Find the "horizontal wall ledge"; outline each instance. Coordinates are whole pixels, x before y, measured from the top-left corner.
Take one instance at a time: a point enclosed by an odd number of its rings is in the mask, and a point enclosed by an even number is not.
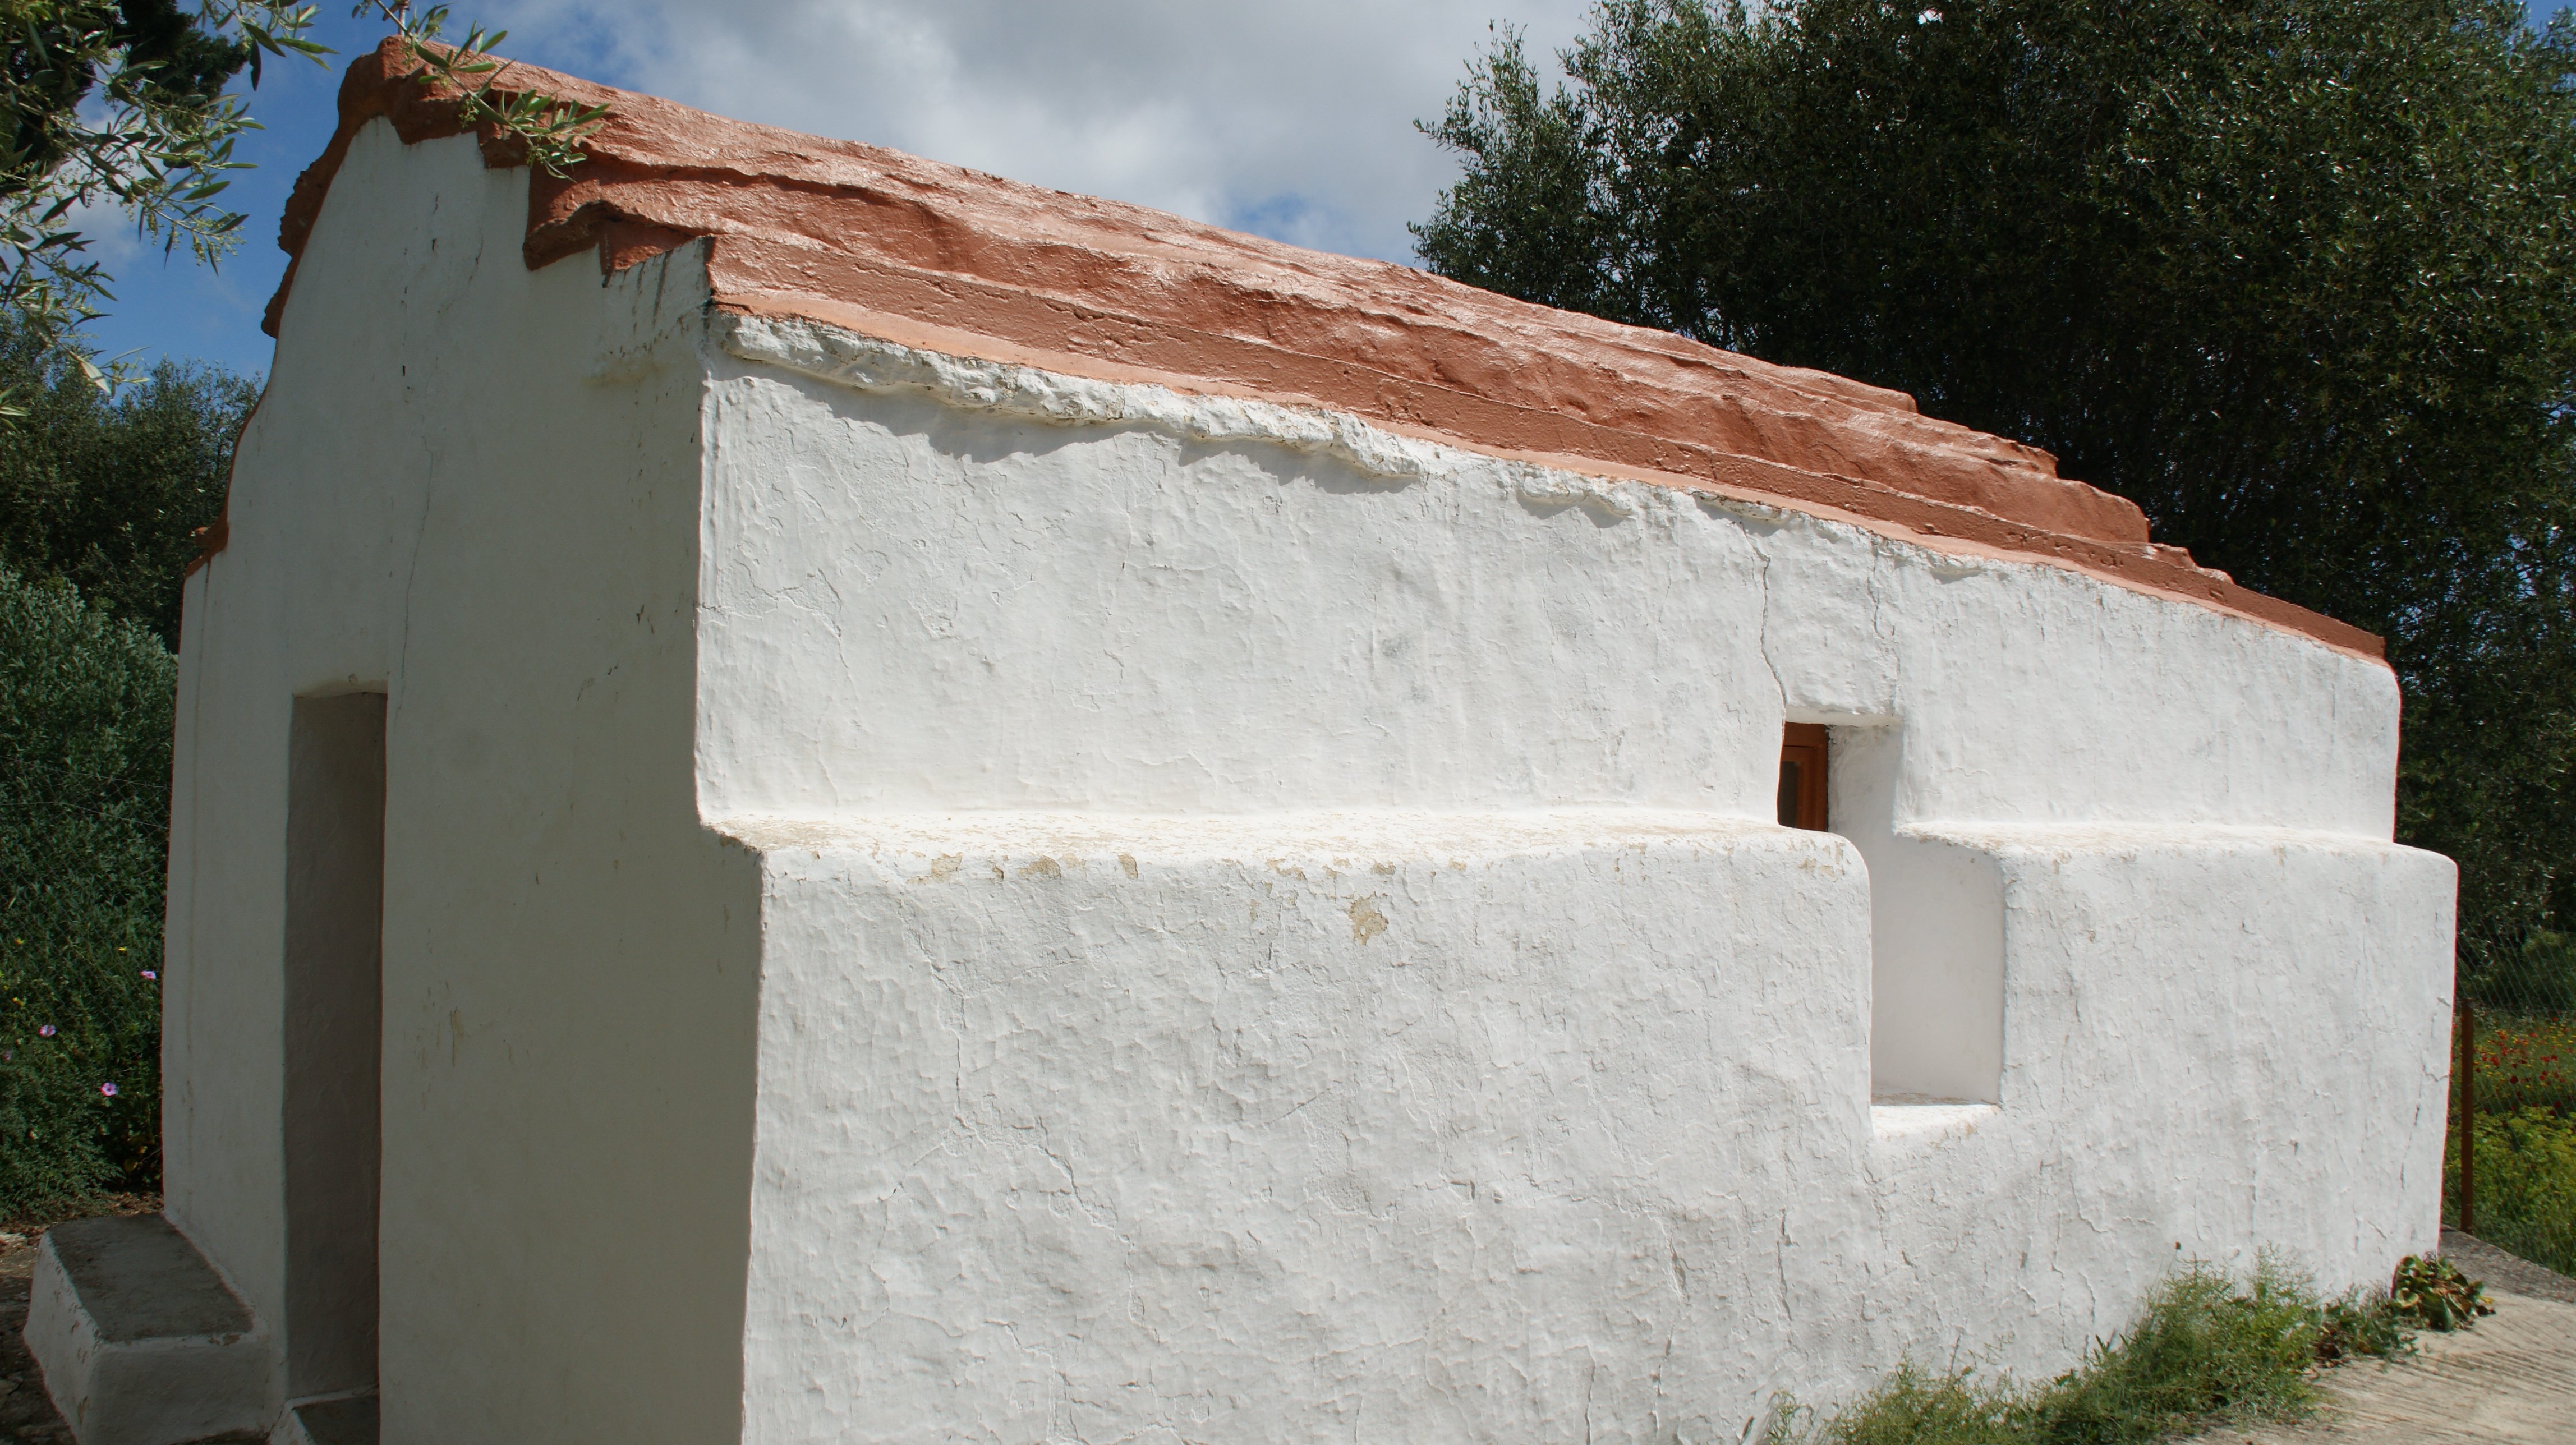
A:
[[[1215,862],[1365,868],[1380,861],[1460,859],[1663,846],[1797,852],[1857,863],[1848,843],[1835,835],[1781,828],[1768,819],[1669,809],[1591,808],[1491,811],[1346,810],[1217,815],[1136,815],[1070,811],[973,811],[837,816],[734,814],[706,819],[710,828],[760,854],[875,855],[885,860],[963,858],[1050,863],[1059,869]]]

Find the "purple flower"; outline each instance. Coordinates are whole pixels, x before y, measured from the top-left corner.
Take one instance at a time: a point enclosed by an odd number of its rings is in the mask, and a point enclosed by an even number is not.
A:
[[[43,1037],[54,1037],[57,1031],[56,1026],[49,1023],[39,1026],[38,1033]]]
[[[158,977],[157,971],[148,969],[140,971],[141,978],[152,981],[157,981]]]
[[[118,1087],[116,1083],[111,1081],[100,1084],[100,1091],[103,1096],[112,1097],[116,1096],[118,1092]]]

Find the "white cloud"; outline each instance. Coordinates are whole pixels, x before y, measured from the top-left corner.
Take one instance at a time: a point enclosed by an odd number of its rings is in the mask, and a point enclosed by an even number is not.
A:
[[[1322,248],[1403,261],[1411,256],[1405,222],[1423,218],[1456,166],[1411,124],[1437,116],[1496,19],[1526,27],[1533,54],[1550,55],[1580,31],[1589,0],[1311,0],[1301,5],[1125,0],[1070,5],[1014,0],[523,0],[508,8],[512,52],[743,119],[879,144],[1048,186],[1123,199]]]
[[[103,197],[73,207],[53,223],[54,228],[79,231],[87,245],[79,259],[98,262],[111,275],[124,273],[142,259],[161,260],[162,245],[141,234],[133,218],[110,198]]]

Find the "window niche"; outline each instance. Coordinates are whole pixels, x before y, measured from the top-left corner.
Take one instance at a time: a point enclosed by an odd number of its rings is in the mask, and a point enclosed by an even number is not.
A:
[[[1990,854],[1898,827],[1903,735],[1898,725],[1834,725],[1791,723],[1784,730],[1779,795],[1781,825],[1832,831],[1852,842],[1868,869],[1871,905],[1871,1096],[1876,1105],[1997,1103],[2004,1045],[2003,915],[2000,872]]]

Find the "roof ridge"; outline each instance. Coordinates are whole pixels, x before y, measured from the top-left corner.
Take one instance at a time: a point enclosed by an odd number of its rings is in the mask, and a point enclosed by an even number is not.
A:
[[[594,247],[610,271],[707,236],[709,283],[719,306],[849,325],[852,316],[929,328],[968,354],[1005,362],[1037,354],[1068,373],[1319,406],[1487,451],[1591,460],[1696,485],[1751,467],[1856,484],[1856,496],[1894,499],[1867,514],[1901,522],[1909,498],[1995,520],[2001,530],[1982,544],[2080,568],[2123,584],[2178,595],[2376,657],[2378,638],[2243,588],[2150,541],[2145,517],[2131,502],[2058,475],[2054,457],[2035,447],[1920,414],[1909,395],[1822,372],[1781,366],[1675,335],[1522,302],[1397,264],[1314,252],[1126,203],[1047,189],[866,144],[759,126],[513,61],[494,77],[502,93],[541,92],[609,111],[569,176],[531,175],[524,259],[531,270]],[[299,176],[279,231],[291,260],[263,324],[277,335],[301,256],[347,148],[363,126],[382,117],[405,143],[466,133],[458,97],[394,36],[352,62],[340,86],[338,128],[322,156]],[[524,146],[487,124],[476,132],[487,167],[524,165]],[[1782,504],[1815,507],[1798,485]]]

